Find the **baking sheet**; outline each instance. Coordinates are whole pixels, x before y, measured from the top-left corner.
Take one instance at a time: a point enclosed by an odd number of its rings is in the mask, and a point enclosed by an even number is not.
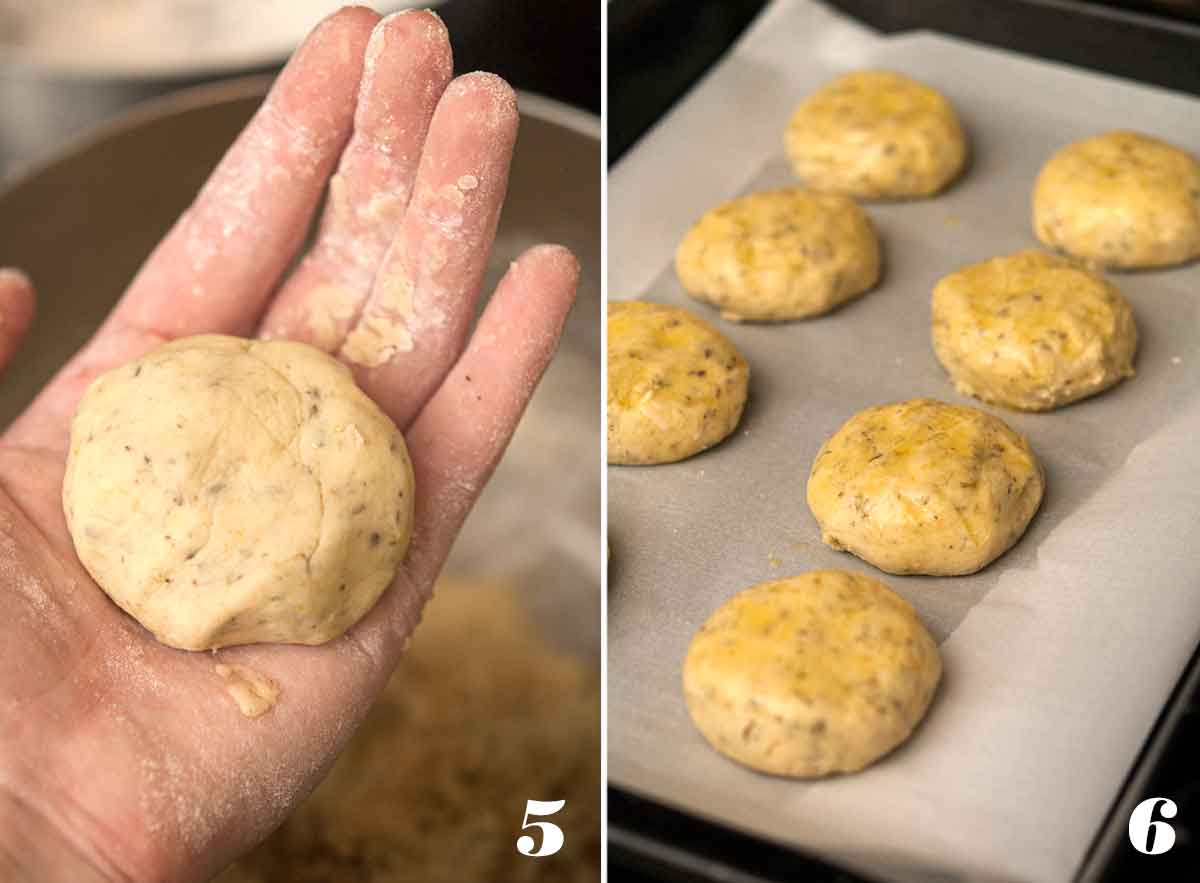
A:
[[[741,348],[752,367],[750,403],[738,432],[719,447],[676,465],[608,468],[611,563],[608,601],[609,773],[612,783],[729,825],[812,850],[887,879],[1065,880],[1075,872],[1200,633],[1200,461],[1194,440],[1200,435],[1200,266],[1112,276],[1133,304],[1141,336],[1136,376],[1108,393],[1046,415],[1021,414],[987,406],[956,394],[929,346],[929,292],[939,277],[963,265],[1037,244],[1029,225],[1029,196],[1039,166],[1059,145],[1113,128],[1138,128],[1200,153],[1200,101],[927,33],[883,38],[813,2],[782,0],[772,5],[724,62],[614,170],[610,180],[609,289],[612,297],[638,297],[690,307],[718,324]],[[803,498],[808,469],[821,443],[855,412],[870,405],[922,395],[984,407],[1026,434],[1046,468],[1048,492],[1026,535],[1014,549],[974,577],[882,577],[914,604],[941,644],[946,675],[928,717],[911,741],[865,773],[810,784],[754,774],[712,752],[688,722],[680,688],[681,664],[690,636],[713,609],[744,586],[821,567],[875,570],[857,558],[825,548]],[[959,111],[972,142],[971,167],[950,192],[929,201],[866,205],[884,244],[886,273],[878,289],[824,318],[778,325],[731,325],[685,295],[669,267],[676,241],[703,210],[738,193],[793,183],[782,151],[781,132],[798,98],[837,73],[864,66],[886,67],[912,75],[944,91]]]

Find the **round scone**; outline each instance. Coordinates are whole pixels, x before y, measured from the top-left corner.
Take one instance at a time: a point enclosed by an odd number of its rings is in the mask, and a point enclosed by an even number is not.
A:
[[[942,666],[938,647],[909,604],[881,582],[866,575],[841,571],[819,571],[746,588],[724,604],[704,623],[691,641],[684,664],[683,681],[686,704],[694,724],[717,751],[756,770],[784,776],[811,777],[862,770],[907,739],[927,711],[940,678]]]
[[[1010,548],[1025,530],[1042,499],[1044,480],[1041,467],[1025,439],[996,417],[972,408],[921,398],[869,408],[853,416],[821,448],[813,464],[807,487],[807,502],[821,529],[823,542],[838,550],[847,550],[884,571],[897,574],[959,575],[978,571]]]
[[[660,464],[681,460],[720,442],[736,428],[746,400],[749,374],[747,363],[733,344],[708,323],[680,308],[637,301],[627,301],[608,304],[607,364],[608,368],[607,414],[608,463],[619,464]]]
[[[1011,408],[1035,411],[1049,410],[1099,392],[1134,374],[1133,359],[1137,345],[1137,331],[1130,304],[1109,281],[1068,259],[1033,249],[968,266],[943,278],[934,288],[932,300],[932,344],[959,392]]]
[[[413,474],[403,437],[388,417],[356,386],[347,368],[311,346],[285,341],[255,342],[215,334],[175,340],[97,378],[84,394],[73,421],[62,499],[67,521],[80,560],[109,597],[167,645],[192,651],[255,642],[319,644],[342,634],[370,609],[392,580],[408,546],[413,520]]]
[[[821,315],[869,290],[879,278],[880,250],[875,230],[865,212],[847,197],[790,188],[751,194],[722,204],[708,211],[685,235],[676,251],[676,272],[684,288],[696,299],[715,305],[727,320],[784,320]]]
[[[1046,163],[1038,176],[1033,193],[1033,226],[1038,239],[1045,244],[1101,266],[1120,269],[1161,267],[1182,263],[1200,256],[1200,162],[1187,152],[1154,137],[1119,130],[1079,141],[1058,150]]]
[[[967,156],[966,137],[952,106],[939,92],[904,75],[885,71],[859,71],[840,76],[810,94],[795,109],[785,133],[785,147],[796,174],[813,189],[868,199],[901,199],[931,196],[946,187],[961,172]]]

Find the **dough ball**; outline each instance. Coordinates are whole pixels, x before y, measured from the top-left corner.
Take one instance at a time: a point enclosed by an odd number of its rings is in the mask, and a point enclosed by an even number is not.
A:
[[[820,571],[749,587],[722,605],[697,632],[688,649],[683,676],[685,699],[693,722],[715,750],[758,771],[794,777],[814,777],[861,770],[907,739],[928,708],[942,673],[938,647],[911,607],[883,583],[866,575],[839,571]]]
[[[1200,256],[1200,163],[1190,154],[1159,139],[1137,133],[1117,131],[1082,140],[1060,149],[1048,160],[1038,176],[1033,193],[1033,227],[1040,242],[1101,266],[1113,268],[1149,268],[1179,264]]]
[[[975,409],[928,399],[916,399],[869,408],[855,415],[824,444],[814,461],[807,488],[807,501],[820,527],[823,542],[838,550],[847,550],[886,572],[898,574],[962,575],[978,571],[1010,548],[1023,533],[1042,499],[1044,481],[1041,467],[1025,439],[998,418]]]
[[[749,369],[743,357],[731,342],[708,323],[680,308],[635,301],[609,303],[607,356],[608,366],[607,420],[608,462],[615,464],[659,464],[681,460],[720,442],[737,427],[747,395]]]
[[[946,187],[962,170],[967,154],[966,138],[951,104],[937,91],[904,75],[883,71],[859,71],[840,76],[809,95],[795,109],[785,133],[785,145],[795,173],[813,189],[869,199],[900,199],[931,196]]]
[[[1133,359],[1137,344],[1137,331],[1130,304],[1110,282],[1069,260],[1034,249],[968,266],[943,278],[934,289],[932,301],[932,342],[937,355],[962,393],[1012,408],[1035,411],[1049,410],[1101,391],[1134,374]]]
[[[727,320],[780,320],[810,317],[824,313],[870,289],[879,278],[880,250],[875,231],[863,210],[847,197],[792,188],[751,194],[722,204],[707,212],[686,234],[676,252],[676,272],[683,286],[696,299],[716,305]]]
[[[215,334],[177,340],[96,379],[86,391],[73,420],[62,501],[79,559],[110,598],[166,644],[191,651],[257,642],[319,644],[338,636],[359,620],[390,584],[408,546],[413,521],[413,476],[404,440],[389,418],[355,385],[347,368],[310,346],[285,341],[254,342]]]

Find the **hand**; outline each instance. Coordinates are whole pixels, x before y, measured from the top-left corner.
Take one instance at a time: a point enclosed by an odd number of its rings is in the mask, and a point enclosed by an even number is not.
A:
[[[561,246],[535,246],[510,267],[469,341],[469,327],[504,194],[518,118],[514,94],[499,77],[475,73],[451,80],[451,52],[444,28],[433,14],[416,12],[380,19],[369,10],[350,7],[328,18],[311,33],[194,202],[151,255],[105,323],[6,433],[0,446],[0,878],[202,880],[266,835],[317,782],[387,681],[459,528],[500,457],[556,345],[579,276],[575,259]],[[323,646],[253,645],[208,655],[164,647],[107,599],[76,559],[60,504],[69,419],[84,388],[95,376],[169,339],[203,332],[294,337],[336,354],[405,433],[416,473],[417,507],[413,544],[398,579],[366,618],[342,637]],[[282,694],[273,710],[254,721],[241,714],[214,670],[216,661],[241,663],[279,682]],[[34,296],[28,280],[15,271],[0,271],[0,364],[8,362],[32,316]],[[327,181],[331,190],[315,243],[284,279]]]

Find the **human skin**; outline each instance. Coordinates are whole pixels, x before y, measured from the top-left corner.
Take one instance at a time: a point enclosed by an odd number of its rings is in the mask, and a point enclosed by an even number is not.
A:
[[[470,324],[503,197],[518,118],[514,94],[499,77],[474,73],[451,80],[451,48],[439,19],[422,11],[381,18],[368,9],[347,7],[315,27],[200,194],[148,259],[106,321],[0,439],[0,879],[203,881],[263,837],[317,784],[392,672],[464,519],[495,466],[551,356],[574,297],[579,266],[562,246],[534,246],[511,265],[470,338]],[[99,374],[179,336],[208,332],[294,338],[344,357],[360,385],[406,433],[418,490],[413,544],[395,582],[367,616],[343,636],[323,646],[256,645],[193,654],[163,646],[109,601],[76,559],[61,507],[61,487],[70,419],[84,387]],[[414,292],[415,312],[436,308],[439,321],[420,324],[410,343],[369,368],[345,358],[342,345],[364,315],[385,312],[398,279]],[[0,269],[0,366],[9,362],[33,316],[35,297],[30,281],[13,269]],[[277,706],[257,720],[243,716],[214,669],[217,662],[242,664],[280,683]],[[325,185],[336,170],[343,199],[327,209],[315,245],[285,278]],[[352,306],[321,316],[330,285]],[[476,181],[448,206],[446,181]],[[367,210],[378,194],[391,194],[392,211]]]

